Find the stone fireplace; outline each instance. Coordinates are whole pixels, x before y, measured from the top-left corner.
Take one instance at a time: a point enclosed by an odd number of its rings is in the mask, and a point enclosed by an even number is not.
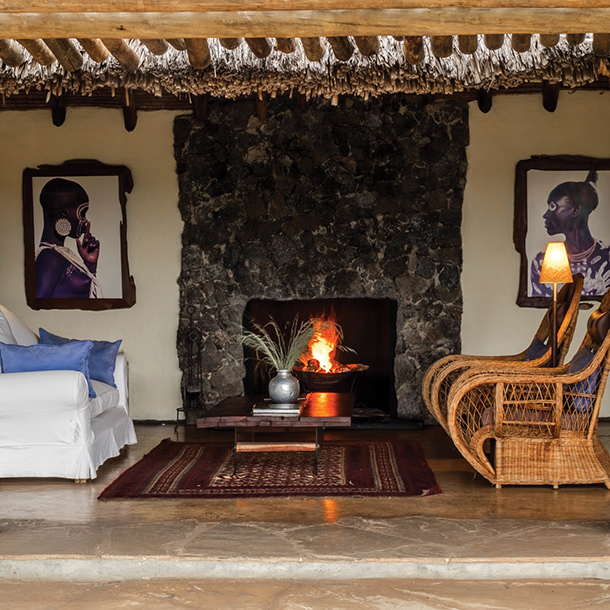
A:
[[[460,277],[462,260],[461,239],[461,211],[465,182],[468,129],[466,104],[450,100],[431,102],[425,97],[395,95],[367,101],[348,98],[335,107],[328,100],[312,99],[303,110],[291,97],[270,100],[263,123],[255,115],[253,101],[212,102],[205,123],[187,115],[175,118],[175,153],[180,186],[180,208],[184,224],[180,285],[181,311],[178,351],[183,372],[187,365],[184,330],[190,322],[185,308],[195,306],[194,322],[202,334],[203,408],[210,407],[224,397],[244,393],[245,368],[243,350],[238,338],[247,303],[254,299],[281,301],[319,299],[389,299],[396,303],[393,378],[396,415],[406,418],[421,418],[420,383],[426,367],[442,355],[459,350],[462,303]]]
[[[353,391],[356,395],[356,406],[360,408],[376,409],[393,417],[397,416],[397,406],[394,371],[397,302],[393,299],[373,298],[339,298],[335,299],[309,299],[287,300],[252,299],[246,306],[243,323],[244,327],[251,329],[251,320],[267,322],[271,318],[276,321],[281,329],[287,329],[294,319],[305,320],[316,318],[326,319],[331,318],[340,326],[343,336],[341,344],[353,351],[337,351],[336,360],[345,365],[366,365],[366,369],[343,377],[338,375],[321,378],[319,373],[315,379],[299,371],[295,373],[301,380],[302,391]],[[244,388],[247,394],[254,395],[266,394],[269,372],[258,367],[253,355],[246,350]]]

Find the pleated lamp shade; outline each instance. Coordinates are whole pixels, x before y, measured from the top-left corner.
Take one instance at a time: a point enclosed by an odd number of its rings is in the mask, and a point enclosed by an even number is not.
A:
[[[540,283],[572,283],[572,278],[567,254],[564,242],[549,242],[546,248],[539,280]]]

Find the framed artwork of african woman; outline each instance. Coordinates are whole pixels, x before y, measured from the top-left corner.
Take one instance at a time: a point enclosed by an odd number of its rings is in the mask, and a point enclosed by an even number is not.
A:
[[[582,273],[584,277],[582,301],[600,300],[610,287],[610,159],[603,159],[565,155],[561,156],[539,156],[518,162],[516,170],[515,193],[514,243],[521,256],[518,305],[529,307],[549,307],[552,297],[552,285],[539,283],[539,278],[546,244],[551,241],[563,241],[566,247],[572,274]]]
[[[127,244],[126,200],[133,187],[131,172],[127,167],[108,165],[92,160],[76,160],[53,166],[48,165],[25,169],[23,173],[23,209],[25,256],[25,285],[28,305],[34,309],[67,309],[100,310],[132,307],[135,303],[135,283],[129,272]]]

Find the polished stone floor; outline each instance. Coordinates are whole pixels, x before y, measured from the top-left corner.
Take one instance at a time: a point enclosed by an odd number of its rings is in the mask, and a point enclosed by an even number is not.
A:
[[[122,610],[126,608],[141,608],[147,610],[207,609],[212,610],[584,610],[589,609],[604,610],[610,607],[610,592],[608,583],[603,581],[436,581],[430,580],[318,581],[314,583],[294,581],[219,581],[215,580],[161,581],[150,582],[72,583],[0,583],[0,606],[5,610]]]
[[[99,502],[96,497],[114,478],[164,438],[217,440],[227,433],[181,428],[176,436],[171,426],[137,426],[139,443],[100,468],[98,479],[83,486],[60,480],[0,480],[0,596],[2,608],[120,608],[135,604],[152,609],[193,607],[228,608],[610,608],[610,492],[602,486],[506,487],[498,490],[472,471],[439,427],[422,430],[349,430],[329,434],[361,438],[388,437],[418,439],[444,493],[423,498],[324,498],[121,501]],[[610,445],[610,424],[601,424],[599,435]]]

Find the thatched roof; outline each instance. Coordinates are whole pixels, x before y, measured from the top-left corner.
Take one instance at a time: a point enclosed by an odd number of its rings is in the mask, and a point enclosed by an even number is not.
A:
[[[436,57],[433,51],[433,39],[420,37],[423,52],[419,64],[405,53],[404,42],[388,36],[378,36],[378,48],[370,57],[364,56],[353,42],[353,52],[347,61],[339,61],[329,40],[320,39],[324,55],[318,62],[308,59],[298,38],[291,53],[273,49],[266,58],[257,57],[244,40],[233,50],[225,48],[217,39],[208,39],[209,67],[196,70],[190,63],[188,50],[180,51],[168,44],[162,55],[155,55],[139,40],[126,41],[135,58],[133,69],[128,69],[110,53],[104,61],[94,61],[77,40],[71,39],[71,44],[82,59],[82,66],[68,70],[56,60],[46,66],[40,65],[22,46],[20,63],[13,68],[0,61],[0,91],[4,97],[43,91],[58,96],[67,93],[89,95],[102,88],[141,90],[156,95],[209,95],[229,98],[264,93],[272,96],[289,92],[332,98],[337,95],[350,94],[366,97],[389,93],[437,93],[448,94],[468,90],[513,88],[530,83],[560,83],[566,87],[578,87],[592,83],[608,73],[608,55],[600,56],[593,51],[593,37],[589,34],[581,43],[571,45],[563,35],[557,44],[548,48],[542,45],[538,36],[532,36],[528,50],[519,53],[511,45],[511,38],[508,34],[499,50],[490,50],[479,35],[475,53],[461,53],[458,36],[452,38],[449,57]]]
[[[587,86],[608,75],[610,33],[610,0],[105,0],[100,4],[89,0],[0,0],[0,77],[0,93],[5,97],[25,97],[31,92],[47,92],[49,99],[67,93],[88,96],[104,90],[124,89],[125,98],[137,91],[155,95],[236,97],[246,95],[264,96],[290,92],[332,98],[345,94],[372,96],[388,93],[449,94],[466,91],[484,92],[543,83],[574,87]],[[586,36],[569,32],[593,32]]]

